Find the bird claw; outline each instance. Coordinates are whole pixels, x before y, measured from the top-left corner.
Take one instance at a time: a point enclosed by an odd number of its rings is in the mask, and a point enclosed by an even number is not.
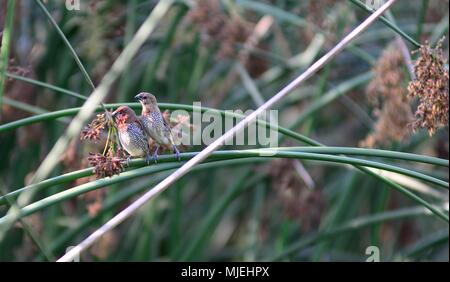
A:
[[[155,164],[158,162],[158,157],[157,150],[156,150],[153,155],[152,158],[154,160]]]
[[[148,166],[149,165],[150,165],[151,160],[153,159],[151,155],[149,154],[147,154],[145,160]]]
[[[128,156],[126,160],[126,163],[127,167],[130,167],[131,156]]]
[[[179,151],[175,145],[173,145],[173,149],[176,156],[177,161],[180,161],[181,160],[180,156],[180,152]]]
[[[155,164],[158,162],[158,155],[159,145],[158,145],[155,150],[153,154],[152,159],[154,160]]]

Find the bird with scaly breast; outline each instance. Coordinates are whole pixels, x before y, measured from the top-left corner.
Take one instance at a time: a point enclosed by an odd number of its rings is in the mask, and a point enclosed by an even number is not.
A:
[[[117,125],[119,140],[122,146],[125,150],[130,155],[127,159],[127,163],[128,165],[131,157],[145,157],[148,165],[151,159],[149,144],[147,138],[148,138],[143,126],[140,120],[132,109],[127,106],[121,106],[112,113],[112,117],[113,117]]]
[[[167,145],[172,147],[173,151],[176,155],[177,160],[180,161],[180,154],[178,149],[175,144],[173,136],[171,130],[169,126],[162,115],[157,103],[156,97],[150,93],[146,92],[142,92],[134,97],[142,104],[142,110],[141,114],[140,119],[143,125],[145,132],[154,140],[157,145],[154,153],[153,158],[156,163],[158,156],[158,150],[161,145]]]

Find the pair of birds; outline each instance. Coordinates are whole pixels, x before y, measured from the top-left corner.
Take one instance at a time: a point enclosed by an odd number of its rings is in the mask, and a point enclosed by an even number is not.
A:
[[[163,117],[157,103],[156,96],[146,92],[142,92],[134,97],[141,103],[142,107],[141,116],[138,117],[130,107],[126,106],[121,106],[114,111],[112,115],[117,125],[119,139],[122,146],[130,155],[127,160],[128,164],[130,157],[144,157],[149,165],[151,160],[158,161],[158,151],[161,145],[171,146],[175,154],[178,161],[180,160],[179,150],[177,148],[170,128]],[[150,149],[148,141],[149,138],[153,139],[157,146],[152,156],[150,153]]]

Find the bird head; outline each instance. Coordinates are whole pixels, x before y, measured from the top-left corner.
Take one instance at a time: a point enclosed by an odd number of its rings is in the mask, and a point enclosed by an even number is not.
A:
[[[153,110],[156,106],[157,108],[157,102],[156,98],[153,94],[146,92],[142,92],[137,95],[134,98],[140,102],[143,107],[149,110]]]
[[[113,112],[112,111],[112,116],[116,122],[116,123],[121,124],[126,123],[130,123],[134,122],[137,118],[134,111],[129,107],[127,106],[121,106],[118,108]]]

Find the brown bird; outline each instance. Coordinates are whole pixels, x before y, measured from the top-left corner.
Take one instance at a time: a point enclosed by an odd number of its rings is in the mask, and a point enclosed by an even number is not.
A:
[[[169,126],[166,122],[162,115],[157,103],[155,96],[146,92],[142,92],[134,97],[142,104],[142,110],[140,118],[144,129],[148,136],[152,138],[157,144],[153,157],[156,163],[158,156],[158,150],[161,145],[168,145],[172,147],[173,151],[176,155],[177,160],[180,161],[180,154],[175,144],[171,130]]]
[[[127,106],[121,106],[112,113],[113,118],[116,122],[118,130],[119,139],[122,146],[130,155],[127,159],[127,163],[129,166],[129,161],[131,157],[145,157],[148,165],[151,159],[149,144],[147,140],[147,135],[144,130],[143,126],[141,122],[132,109]]]

